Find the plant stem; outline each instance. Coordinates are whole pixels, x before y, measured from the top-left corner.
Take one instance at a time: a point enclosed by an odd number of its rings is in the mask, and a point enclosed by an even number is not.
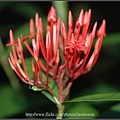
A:
[[[62,104],[58,104],[60,105],[57,105],[58,111],[58,115],[56,119],[62,119],[64,110],[64,106]]]

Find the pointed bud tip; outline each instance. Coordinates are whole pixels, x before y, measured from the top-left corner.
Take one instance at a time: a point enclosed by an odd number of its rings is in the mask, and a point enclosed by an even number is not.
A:
[[[97,36],[101,36],[105,37],[106,35],[106,21],[104,19],[97,33]]]
[[[34,35],[34,23],[33,19],[30,19],[30,35]]]
[[[13,43],[14,43],[14,37],[13,32],[10,28],[9,34],[10,38],[10,42]]]
[[[91,14],[91,9],[89,9],[89,14]]]
[[[96,34],[97,22],[95,22],[92,32],[92,38],[94,38]]]
[[[37,12],[36,12],[35,17],[40,15],[37,14],[39,13]]]
[[[73,21],[72,12],[70,10],[69,12],[68,25],[70,27],[72,27],[73,23]]]
[[[90,11],[85,12],[83,23],[83,25],[89,25],[90,24],[91,16],[91,9],[88,10]]]
[[[61,33],[64,39],[67,39],[67,36],[65,24],[62,20],[61,27]]]
[[[56,14],[55,8],[52,6],[48,14],[48,22],[56,22],[57,17]]]
[[[87,16],[88,22],[89,23],[90,23],[91,17],[91,9],[89,9],[88,14],[88,18]]]
[[[10,28],[9,32],[10,36],[13,35],[13,32]]]
[[[76,26],[82,26],[83,22],[83,16],[84,12],[83,14],[83,9],[82,9],[76,22]]]
[[[35,20],[36,28],[38,27],[39,16],[37,12],[36,12],[35,16]]]

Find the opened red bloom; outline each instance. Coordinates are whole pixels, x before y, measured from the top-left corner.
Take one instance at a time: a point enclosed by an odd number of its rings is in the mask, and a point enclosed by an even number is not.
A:
[[[68,20],[68,31],[66,31],[66,27],[63,21],[61,23],[60,18],[57,18],[56,12],[53,6],[52,6],[48,15],[48,24],[46,28],[46,39],[44,39],[43,33],[42,20],[43,19],[39,18],[38,13],[36,13],[35,20],[35,26],[36,30],[34,32],[34,22],[32,18],[30,21],[30,35],[26,36],[22,38],[19,37],[17,41],[14,40],[14,38],[12,30],[10,30],[10,43],[6,45],[13,47],[12,48],[12,52],[10,52],[10,55],[9,62],[13,70],[15,71],[22,81],[30,85],[35,86],[38,88],[43,88],[47,90],[51,93],[57,98],[60,103],[62,103],[66,96],[74,80],[80,76],[88,72],[92,69],[96,62],[98,58],[102,44],[103,37],[106,35],[105,31],[106,23],[104,19],[100,27],[96,33],[97,23],[98,22],[95,23],[93,27],[92,32],[88,32],[89,30],[89,26],[91,18],[91,9],[90,11],[84,13],[82,9],[76,21],[75,26],[74,24],[72,15],[71,11],[69,11]],[[28,74],[27,67],[25,62],[25,58],[23,46],[24,44],[31,55],[33,59],[31,62],[31,68],[33,73],[33,77],[31,79]],[[97,34],[97,40],[92,54],[90,58],[89,56],[93,41],[96,36]],[[58,91],[58,95],[50,85],[54,82],[57,87]],[[28,42],[30,39],[32,42],[32,47]],[[44,72],[46,75],[46,77],[44,77]],[[43,61],[44,59],[45,63]]]

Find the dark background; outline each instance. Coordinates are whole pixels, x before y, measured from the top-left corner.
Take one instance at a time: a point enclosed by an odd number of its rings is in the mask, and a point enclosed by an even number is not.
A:
[[[47,15],[53,3],[51,2],[14,2],[0,2],[0,34],[2,42],[4,48],[0,47],[1,52],[0,53],[0,118],[28,118],[24,114],[29,112],[33,113],[35,112],[40,113],[53,112],[57,112],[56,106],[44,96],[39,92],[35,92],[29,89],[29,86],[25,84],[17,77],[9,66],[7,59],[10,49],[5,46],[5,44],[9,43],[9,30],[11,29],[14,31],[16,39],[20,34],[26,35],[29,34],[29,22],[30,18],[34,18],[36,11],[43,20],[44,32],[45,32],[47,21]],[[98,23],[98,28],[101,24],[103,19],[105,19],[107,24],[106,31],[107,35],[103,42],[103,44],[99,58],[95,66],[92,71],[83,76],[81,76],[76,80],[71,88],[70,95],[70,99],[74,98],[81,95],[88,95],[96,93],[102,93],[119,92],[120,90],[120,49],[120,2],[82,2],[77,1],[75,2],[69,1],[67,5],[68,5],[68,9],[64,7],[65,10],[71,9],[75,22],[77,18],[81,9],[87,10],[90,9],[92,10],[92,17],[90,26],[91,30],[96,20]],[[72,112],[74,111],[95,113],[95,118],[120,118],[120,104],[117,102],[101,102],[99,103],[88,103],[66,104],[66,112]],[[56,2],[55,4],[61,5]]]

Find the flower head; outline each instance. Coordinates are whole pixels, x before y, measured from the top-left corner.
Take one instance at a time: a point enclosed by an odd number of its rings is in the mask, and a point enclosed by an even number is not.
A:
[[[97,21],[94,25],[92,32],[88,32],[91,18],[91,10],[88,10],[90,11],[84,13],[83,8],[81,11],[76,22],[74,28],[72,13],[73,12],[69,11],[68,20],[68,31],[66,31],[66,27],[63,21],[61,23],[60,18],[57,18],[56,12],[53,6],[52,6],[49,12],[47,17],[48,23],[46,29],[46,38],[45,40],[43,36],[43,32],[42,19],[38,17],[40,16],[36,12],[35,19],[35,26],[33,19],[30,19],[30,35],[20,38],[19,36],[17,41],[14,40],[14,36],[12,30],[10,30],[10,43],[6,45],[12,47],[12,52],[10,52],[10,58],[8,59],[10,64],[12,68],[20,78],[22,81],[32,86],[36,86],[38,88],[43,88],[47,90],[55,96],[56,96],[58,100],[61,104],[62,103],[66,96],[74,80],[81,75],[82,75],[88,72],[92,69],[96,62],[98,58],[100,51],[102,43],[103,38],[106,34],[105,31],[106,23],[104,19],[98,31],[96,31],[97,27]],[[31,79],[28,73],[27,68],[25,61],[23,45],[25,45],[31,56],[32,56],[31,67],[33,73],[33,77]],[[94,50],[90,58],[87,56],[89,56],[93,41],[96,36],[97,33],[97,40],[95,45]],[[54,89],[50,85],[54,82],[57,87],[58,90],[58,94],[56,95]],[[29,45],[27,40],[31,40],[32,42],[32,47]],[[59,53],[62,53],[64,59],[62,63],[61,61],[61,54]],[[34,31],[34,25],[36,29],[36,32]],[[44,73],[46,74],[44,77]],[[43,61],[44,59],[45,63]]]

